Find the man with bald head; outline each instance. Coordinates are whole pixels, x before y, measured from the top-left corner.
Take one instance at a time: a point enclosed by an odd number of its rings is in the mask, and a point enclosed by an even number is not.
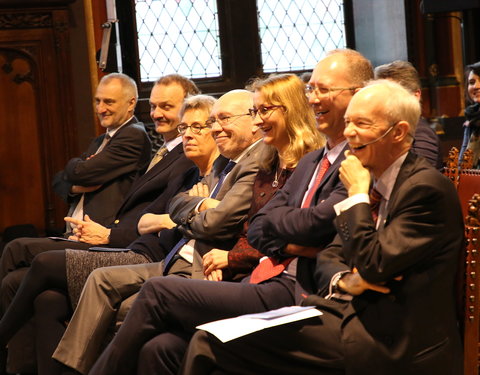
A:
[[[223,344],[213,336],[203,331],[198,332],[191,341],[182,374],[194,375],[215,373],[328,374],[382,374],[405,375],[434,374],[450,375],[462,373],[462,351],[455,314],[454,281],[463,238],[461,211],[456,192],[451,182],[432,167],[425,159],[417,157],[410,149],[420,113],[419,101],[396,82],[382,80],[373,82],[354,95],[345,114],[345,135],[350,147],[340,168],[340,177],[348,192],[348,198],[335,205],[337,237],[317,258],[316,275],[320,291],[306,299],[305,304],[314,305],[323,312],[321,316],[261,331]]]

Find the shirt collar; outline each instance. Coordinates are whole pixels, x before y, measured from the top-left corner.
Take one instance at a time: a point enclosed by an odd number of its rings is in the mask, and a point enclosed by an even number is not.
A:
[[[165,142],[163,146],[165,146],[169,152],[179,144],[182,142],[182,138],[181,136],[177,136],[177,137],[167,142]]]
[[[347,144],[347,140],[345,140],[335,146],[331,149],[328,148],[328,144],[325,145],[324,152],[324,157],[326,154],[326,156],[330,163],[330,165],[332,165],[341,153],[346,145]]]
[[[129,122],[131,121],[134,116],[131,116],[130,118],[118,127],[114,129],[107,129],[106,134],[108,134],[110,137],[111,138],[115,135],[117,131]]]
[[[374,182],[374,186],[377,191],[382,195],[383,199],[388,201],[399,173],[401,167],[403,163],[407,156],[408,152],[406,152],[395,160],[382,174],[379,179]]]
[[[234,161],[235,163],[239,163],[240,161],[248,152],[250,150],[257,144],[263,140],[261,139],[260,139],[256,141],[248,147],[236,158],[231,161]]]

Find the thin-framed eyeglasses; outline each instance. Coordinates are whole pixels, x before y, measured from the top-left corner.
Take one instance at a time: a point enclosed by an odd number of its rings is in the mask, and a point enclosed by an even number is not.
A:
[[[272,114],[275,109],[280,108],[286,108],[282,105],[273,105],[269,106],[262,106],[258,108],[254,107],[249,109],[249,113],[253,120],[256,116],[258,113],[262,119],[267,119]]]
[[[219,125],[223,126],[227,125],[231,123],[241,116],[245,116],[250,115],[250,113],[246,113],[244,114],[232,115],[226,116],[222,115],[218,117],[212,117],[207,120],[206,123],[207,126],[212,127],[215,122],[219,122]]]
[[[212,129],[210,128],[212,127],[207,124],[203,125],[199,123],[194,123],[190,125],[189,125],[185,123],[180,123],[177,127],[177,131],[182,135],[184,135],[189,127],[191,131],[191,132],[195,134],[200,134],[201,130],[204,129]]]
[[[324,87],[318,87],[309,85],[305,85],[305,93],[307,97],[309,97],[313,96],[318,97],[321,95],[328,95],[330,96],[332,92],[339,91],[348,90],[352,90],[352,91],[357,89],[357,87],[332,87],[328,88]]]

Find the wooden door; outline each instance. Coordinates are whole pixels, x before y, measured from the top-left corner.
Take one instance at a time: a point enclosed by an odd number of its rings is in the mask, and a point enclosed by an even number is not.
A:
[[[0,10],[0,189],[0,234],[6,226],[29,223],[34,224],[40,231],[61,226],[66,207],[54,194],[51,188],[51,182],[55,173],[62,169],[67,159],[76,153],[74,142],[75,132],[71,92],[68,35],[68,13],[66,9],[46,8],[47,9]]]

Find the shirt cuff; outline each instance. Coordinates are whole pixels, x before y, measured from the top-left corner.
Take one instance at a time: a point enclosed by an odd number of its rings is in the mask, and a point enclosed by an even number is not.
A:
[[[333,275],[330,282],[329,287],[329,292],[325,299],[334,299],[344,301],[350,301],[352,298],[352,296],[342,291],[338,288],[338,283],[339,281],[345,274],[351,272],[349,271],[340,271]]]
[[[199,203],[195,206],[194,211],[193,209],[195,215],[198,214],[199,214],[199,209],[200,205],[204,202],[203,201],[207,199],[208,198],[203,198],[202,200],[198,202]]]
[[[368,194],[360,193],[347,198],[340,202],[334,205],[334,208],[337,216],[357,204],[361,203],[365,203],[370,204],[370,202]]]

